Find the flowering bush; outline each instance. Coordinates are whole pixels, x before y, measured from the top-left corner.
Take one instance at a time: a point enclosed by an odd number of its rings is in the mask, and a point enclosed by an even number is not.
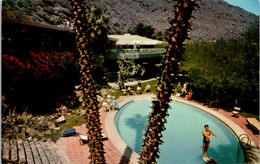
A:
[[[43,52],[45,51],[38,52],[34,52],[30,51],[27,57],[18,57],[13,55],[7,54],[3,54],[2,57],[3,74],[4,78],[3,79],[3,83],[7,85],[7,90],[12,90],[20,84],[22,84],[26,81],[45,80],[49,80],[55,78],[60,77],[59,72],[67,70],[67,67],[74,67],[74,69],[77,69],[77,61],[74,61],[75,58],[73,54],[69,52]]]

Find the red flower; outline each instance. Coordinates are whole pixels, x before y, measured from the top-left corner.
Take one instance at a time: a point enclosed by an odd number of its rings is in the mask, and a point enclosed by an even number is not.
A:
[[[17,81],[18,79],[18,77],[16,77],[12,79],[14,80],[12,81]]]
[[[20,31],[24,33],[26,30],[27,29],[24,28],[20,29]]]
[[[27,59],[27,69],[31,68],[30,67],[30,64]]]
[[[14,61],[14,56],[9,56],[9,59],[12,61]]]

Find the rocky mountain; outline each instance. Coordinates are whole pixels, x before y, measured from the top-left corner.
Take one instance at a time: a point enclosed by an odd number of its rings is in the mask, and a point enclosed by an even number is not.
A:
[[[247,28],[251,26],[258,26],[259,21],[259,17],[256,16],[238,7],[233,6],[229,4],[222,0],[197,0],[199,7],[194,13],[193,25],[192,26],[191,38],[194,40],[214,40],[224,38],[230,38],[238,36],[242,32]],[[111,19],[111,28],[113,29],[126,30],[141,22],[147,25],[150,25],[160,31],[164,31],[165,29],[169,28],[169,22],[168,24],[169,17],[173,18],[174,14],[174,4],[177,2],[170,0],[90,0],[90,3],[94,3],[98,4],[106,9],[110,13]]]
[[[246,28],[253,26],[257,27],[259,23],[259,17],[240,8],[230,5],[222,0],[197,0],[199,7],[193,14],[195,18],[192,22],[192,29],[191,36],[192,40],[214,40],[223,38],[225,39],[239,36]],[[169,26],[168,20],[174,16],[174,5],[176,2],[172,0],[88,0],[88,3],[97,4],[107,11],[111,19],[110,26],[113,31],[119,30],[122,31],[126,31],[130,28],[132,28],[140,22],[146,25],[150,25],[156,29],[156,31],[165,31]],[[31,8],[29,15],[30,19],[34,21],[44,23],[62,26],[65,26],[67,21],[71,21],[71,6],[69,0],[22,0],[30,3]]]

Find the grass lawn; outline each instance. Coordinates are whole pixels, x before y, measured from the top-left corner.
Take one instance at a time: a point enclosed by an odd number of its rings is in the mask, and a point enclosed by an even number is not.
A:
[[[156,89],[155,85],[156,87],[158,83],[158,80],[150,80],[152,81],[148,81],[148,82],[151,86],[151,91],[149,92],[146,93],[156,93]],[[121,90],[114,90],[112,93],[112,95],[116,97],[116,98],[120,98],[119,97],[124,95],[122,94]],[[144,91],[147,84],[147,82],[144,82],[142,84],[141,82],[141,87],[143,91]],[[137,89],[136,89],[138,85],[136,84],[137,85],[132,85],[131,87],[136,93],[137,91]]]
[[[86,123],[85,118],[85,117],[83,114],[82,116],[71,114],[73,115],[69,115],[65,116],[66,122],[64,123],[59,123],[58,126],[62,128],[61,129],[55,132],[54,131],[53,137],[53,139],[56,143],[56,140],[60,138],[62,131],[70,129],[74,127],[75,126],[79,126],[85,123]],[[46,136],[46,137],[51,139],[52,137],[53,136],[50,135]]]
[[[158,84],[158,80],[152,80],[147,82],[141,83],[142,92],[143,91],[144,91],[147,84],[148,82],[151,86],[151,91],[147,93],[156,93],[156,88]],[[134,91],[138,91],[136,89],[138,85],[133,85],[132,87]]]
[[[246,118],[257,118],[255,119],[259,120],[259,115],[250,113],[242,112],[238,114]]]

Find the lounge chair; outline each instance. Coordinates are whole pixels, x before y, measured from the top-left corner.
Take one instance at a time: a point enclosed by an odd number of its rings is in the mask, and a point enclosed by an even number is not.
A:
[[[233,113],[232,117],[239,117],[239,114],[241,110],[242,109],[238,107],[234,107],[234,110],[231,112]]]
[[[86,134],[81,134],[79,135],[80,139],[79,140],[81,145],[85,145],[83,144],[88,142],[88,135]],[[102,137],[102,140],[107,140],[108,139],[105,134],[106,133],[101,133]]]
[[[259,125],[259,121],[255,118],[247,118],[246,120],[248,123],[248,127],[255,131],[255,132],[259,132],[259,128],[260,130]]]
[[[126,89],[122,89],[121,91],[123,95],[127,95],[127,90]]]
[[[78,134],[75,129],[76,128],[74,128],[66,130],[61,133],[61,136],[64,137],[77,136]]]

